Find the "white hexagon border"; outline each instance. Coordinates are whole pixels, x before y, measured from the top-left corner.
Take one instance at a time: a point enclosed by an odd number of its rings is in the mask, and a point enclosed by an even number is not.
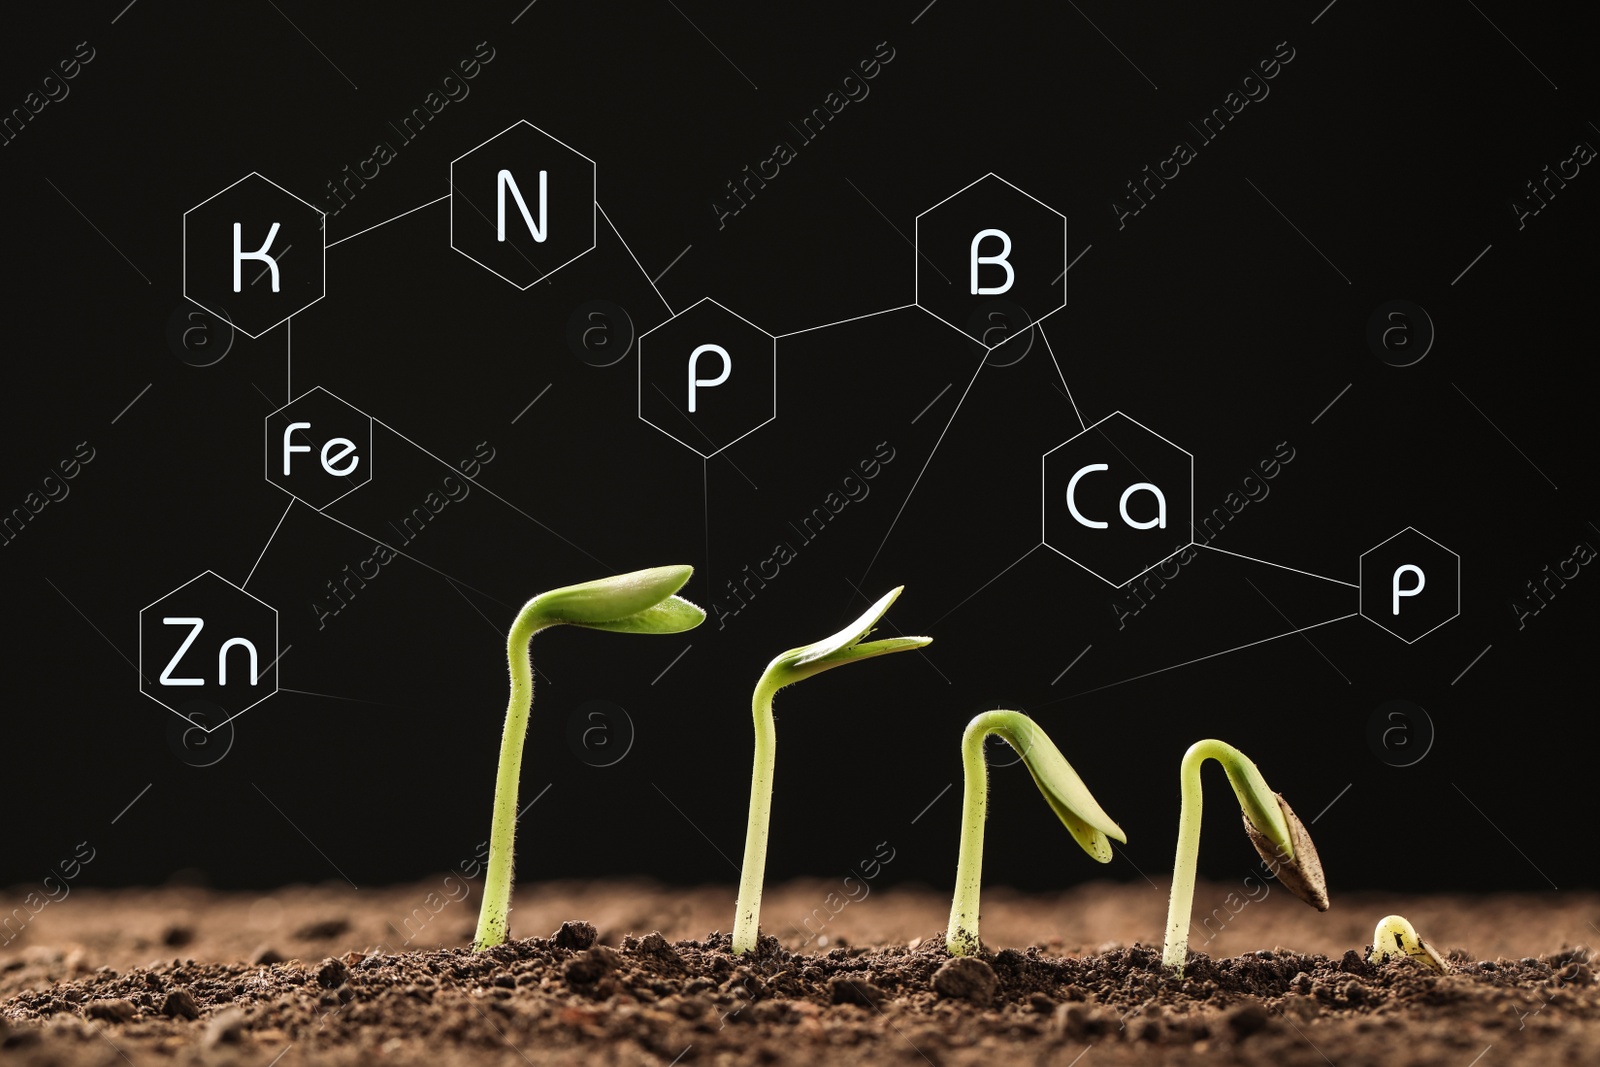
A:
[[[1067,274],[1073,261],[1068,259],[1069,247],[1068,220],[1065,214],[1017,186],[993,171],[989,171],[918,214],[914,221],[913,247],[918,260],[924,256],[920,248],[920,227],[922,218],[969,189],[992,177],[1061,218],[1063,242],[1063,271],[1061,277],[1061,304],[1031,322],[1030,328],[1037,326],[1067,306]],[[920,303],[921,264],[914,262],[914,306],[953,329],[988,353],[1013,339],[1015,334],[995,345],[986,345],[982,339],[973,337],[963,328],[952,323]]]
[[[598,165],[595,160],[525,119],[519,120],[451,161],[449,179],[451,207],[450,212],[450,248],[520,291],[525,291],[548,279],[560,270],[593,251],[597,245],[598,224],[596,217],[598,210],[597,193]],[[526,285],[519,285],[457,246],[455,242],[454,223],[454,200],[457,191],[454,180],[454,167],[458,162],[523,124],[588,162],[591,168],[591,239],[588,247]]]
[[[182,266],[184,298],[209,313],[228,321],[232,327],[253,340],[259,338],[325,298],[327,294],[327,281],[326,254],[327,248],[326,213],[257,171],[251,172],[183,212]],[[252,177],[257,177],[316,212],[321,218],[319,229],[321,236],[322,276],[323,280],[321,291],[317,297],[278,321],[256,333],[252,333],[237,324],[224,312],[208,307],[188,294],[187,244],[189,215]]]
[[[375,446],[373,442],[373,428],[378,422],[369,414],[318,384],[263,417],[264,448],[263,453],[263,476],[268,483],[297,501],[319,513],[371,482],[375,466]],[[365,479],[320,507],[315,506],[272,479],[270,472],[270,466],[273,454],[271,442],[265,439],[271,418],[318,390],[362,415],[368,422],[368,436],[367,475]]]
[[[636,415],[644,422],[707,460],[714,457],[776,419],[777,415],[778,337],[711,297],[703,298],[636,337]],[[766,419],[731,441],[707,453],[651,421],[642,413],[642,384],[643,342],[648,335],[669,325],[678,318],[708,302],[766,336],[772,342],[773,381],[772,414]]]
[[[145,678],[143,654],[143,614],[169,597],[208,575],[215,577],[265,607],[272,613],[274,633],[274,658],[269,664],[269,668],[275,667],[282,655],[280,617],[277,609],[211,569],[207,569],[152,601],[139,610],[140,633],[137,654],[138,692],[170,711],[184,721],[208,734],[233,721],[280,691],[278,672],[274,671],[272,692],[265,694],[251,704],[213,726],[207,727],[195,722],[155,696],[145,691],[142,683]]]
[[[1366,595],[1365,582],[1358,581],[1358,615],[1410,646],[1460,616],[1461,612],[1461,555],[1413,526],[1408,526],[1361,553],[1358,559],[1358,579],[1362,577],[1362,562],[1366,557],[1410,530],[1455,558],[1455,585],[1456,601],[1453,613],[1428,630],[1414,638],[1408,640],[1366,613],[1365,605]]]
[[[1041,507],[1040,544],[1083,569],[1114,589],[1122,589],[1166,561],[1196,545],[1194,517],[1195,492],[1194,485],[1194,454],[1121,410],[1117,409],[1074,435],[1041,454]],[[1049,455],[1083,436],[1106,421],[1118,415],[1187,456],[1189,460],[1189,513],[1187,517],[1187,526],[1190,532],[1190,539],[1172,552],[1151,564],[1120,584],[1114,583],[1049,543],[1045,527],[1046,517],[1046,480],[1045,462]]]

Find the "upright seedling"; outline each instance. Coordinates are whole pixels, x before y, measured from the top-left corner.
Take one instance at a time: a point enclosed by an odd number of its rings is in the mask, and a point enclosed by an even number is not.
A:
[[[518,789],[523,747],[532,698],[532,677],[529,644],[533,635],[550,626],[566,624],[625,633],[678,633],[703,623],[705,614],[699,607],[675,595],[693,573],[690,566],[671,566],[642,570],[548,591],[528,601],[516,618],[508,636],[507,653],[510,672],[510,694],[498,766],[484,895],[473,949],[480,951],[503,943],[507,936]]]
[[[1448,973],[1448,966],[1443,958],[1430,944],[1419,937],[1411,923],[1400,915],[1392,914],[1381,919],[1375,928],[1373,949],[1369,957],[1369,962],[1377,964],[1392,956],[1407,957],[1438,973]]]
[[[964,777],[962,827],[956,884],[947,931],[947,950],[953,955],[970,955],[979,949],[980,884],[987,795],[987,770],[983,744],[988,734],[997,734],[1018,752],[1048,804],[1086,853],[1103,864],[1113,857],[1108,837],[1126,843],[1122,829],[1106,815],[1054,743],[1032,719],[1017,711],[996,710],[977,715],[965,729],[961,742]]]
[[[1215,739],[1198,741],[1188,749],[1181,763],[1181,814],[1163,960],[1180,977],[1186,957],[1202,815],[1201,765],[1206,759],[1215,759],[1222,765],[1241,804],[1245,829],[1266,867],[1291,892],[1321,912],[1329,907],[1321,864],[1308,833],[1284,799],[1268,787],[1253,762],[1231,746]]]
[[[929,644],[930,637],[903,637],[860,643],[904,588],[897,586],[848,627],[825,640],[785,651],[770,662],[753,691],[752,705],[755,733],[755,751],[745,850],[732,943],[734,954],[743,954],[756,948],[775,763],[775,733],[772,703],[775,692],[785,686],[843,664]]]

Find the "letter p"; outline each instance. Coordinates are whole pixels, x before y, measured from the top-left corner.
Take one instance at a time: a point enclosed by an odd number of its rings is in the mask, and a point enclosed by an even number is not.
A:
[[[1409,564],[1399,566],[1394,572],[1392,580],[1392,613],[1396,616],[1400,615],[1401,597],[1412,597],[1418,595],[1425,588],[1425,575],[1420,567]],[[1403,588],[1401,584],[1402,576],[1409,572],[1417,577],[1415,586],[1408,588]]]
[[[694,349],[689,358],[688,365],[688,411],[692,413],[696,412],[697,398],[697,389],[717,386],[727,381],[731,373],[731,357],[724,347],[713,344],[704,344]],[[717,377],[709,379],[698,378],[698,361],[701,355],[708,352],[715,353],[721,357],[722,369]]]

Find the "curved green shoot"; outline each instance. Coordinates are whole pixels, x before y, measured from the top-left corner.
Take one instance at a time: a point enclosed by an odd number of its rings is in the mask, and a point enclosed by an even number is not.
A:
[[[613,632],[671,634],[691,629],[705,620],[705,611],[675,594],[692,576],[692,566],[670,566],[642,570],[547,591],[526,602],[512,625],[507,641],[510,693],[499,758],[483,900],[473,946],[478,952],[503,943],[508,935],[517,799],[524,741],[534,693],[529,647],[532,637],[545,628],[563,624]]]
[[[1380,920],[1375,928],[1372,951],[1368,958],[1369,962],[1376,964],[1395,956],[1410,958],[1422,965],[1440,974],[1448,973],[1448,965],[1443,957],[1427,942],[1421,939],[1410,922],[1400,915],[1392,914]]]
[[[770,662],[753,691],[752,707],[755,735],[755,751],[745,849],[732,943],[733,953],[741,955],[756,948],[775,765],[775,731],[772,702],[778,689],[840,665],[895,652],[923,647],[932,640],[926,637],[902,637],[860,643],[903,590],[903,586],[891,590],[849,626],[825,640],[785,651]]]
[[[1102,809],[1054,743],[1032,719],[1017,711],[995,710],[978,715],[966,726],[961,743],[964,778],[962,827],[956,883],[947,931],[946,946],[952,956],[971,955],[979,950],[980,885],[988,784],[984,745],[987,735],[1000,735],[1021,757],[1046,801],[1079,845],[1095,860],[1104,864],[1113,858],[1109,838],[1126,843],[1124,832]]]
[[[1213,738],[1195,743],[1187,751],[1181,763],[1181,814],[1162,963],[1181,977],[1187,949],[1202,817],[1201,764],[1209,758],[1221,763],[1241,805],[1245,830],[1268,868],[1288,890],[1321,912],[1329,906],[1321,864],[1307,830],[1285,801],[1268,787],[1254,763],[1233,747]]]

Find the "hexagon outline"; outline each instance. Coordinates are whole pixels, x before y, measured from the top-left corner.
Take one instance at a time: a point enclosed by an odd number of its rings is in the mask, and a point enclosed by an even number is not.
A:
[[[526,285],[519,285],[462,249],[456,246],[454,231],[454,210],[450,214],[450,244],[452,249],[519,290],[524,291],[549,278],[558,271],[594,249],[597,244],[597,178],[598,166],[595,160],[545,131],[525,119],[519,119],[515,123],[453,159],[450,164],[450,197],[453,203],[456,192],[454,180],[454,166],[463,159],[519,126],[525,125],[588,162],[591,168],[591,239],[588,247]]]
[[[1033,320],[1032,326],[1037,326],[1057,312],[1065,308],[1067,301],[1067,274],[1071,264],[1067,257],[1068,249],[1068,220],[1064,213],[1056,209],[991,170],[918,214],[915,219],[913,247],[919,257],[922,253],[920,249],[920,224],[923,217],[988,178],[992,177],[1061,218],[1063,229],[1063,263],[1061,303],[1043,315]],[[920,303],[920,268],[914,271],[914,304],[926,313],[955,330],[964,337],[984,348],[987,354],[1007,341],[994,345],[985,345],[981,339],[975,338],[965,329],[951,322]]]
[[[777,337],[711,297],[703,297],[699,301],[637,337],[635,343],[640,348],[641,358],[636,359],[636,414],[643,421],[706,459],[710,459],[776,419],[777,368]],[[708,453],[656,424],[642,413],[642,343],[648,335],[668,325],[681,316],[708,302],[766,336],[772,341],[773,383],[772,415],[736,438]]]
[[[369,453],[367,457],[367,475],[364,480],[352,486],[337,497],[320,507],[316,507],[278,483],[272,480],[270,473],[271,443],[264,440],[263,463],[264,478],[272,485],[306,506],[310,506],[319,513],[370,482],[373,475],[375,460],[371,446],[371,437],[376,420],[362,409],[350,403],[323,387],[319,385],[307,390],[263,418],[263,431],[265,435],[269,420],[280,412],[315,392],[320,391],[361,414],[368,422]]]
[[[1409,531],[1429,541],[1455,559],[1455,579],[1456,599],[1455,608],[1452,614],[1415,638],[1407,639],[1367,614],[1365,608],[1365,582],[1358,583],[1358,613],[1365,619],[1409,645],[1414,644],[1460,615],[1461,581],[1461,558],[1459,554],[1413,526],[1409,526],[1360,554],[1358,558],[1358,577],[1362,569],[1361,562],[1367,556]]]
[[[236,329],[252,339],[257,339],[265,334],[326,297],[327,282],[326,259],[327,242],[326,237],[326,213],[257,171],[253,171],[183,212],[184,232],[182,253],[183,289],[184,298],[211,314],[220,316]],[[252,333],[235,323],[224,312],[210,308],[188,294],[187,250],[187,227],[188,215],[252,177],[258,177],[317,213],[321,218],[320,232],[323,275],[322,291],[317,297],[278,321],[256,333]]]
[[[1194,457],[1192,453],[1118,409],[1082,430],[1041,455],[1041,544],[1099,579],[1115,589],[1121,589],[1169,559],[1195,545],[1193,512],[1195,496],[1194,487]],[[1118,415],[1187,456],[1189,460],[1190,474],[1188,527],[1190,531],[1190,540],[1121,583],[1114,583],[1049,543],[1045,529],[1045,461],[1049,455],[1083,436],[1104,422]]]
[[[275,658],[268,667],[275,666],[283,653],[277,648],[281,642],[278,612],[276,608],[212,570],[208,569],[188,581],[162,595],[140,609],[138,613],[141,623],[144,612],[176,593],[208,575],[213,576],[259,603],[272,613],[274,626],[274,646]],[[143,685],[139,685],[139,692],[168,710],[184,721],[208,734],[231,722],[279,691],[278,675],[275,671],[272,691],[264,695],[235,714],[209,728],[195,722],[152,694],[145,692]],[[141,683],[145,678],[143,672],[143,629],[141,624],[140,629],[137,672]]]

